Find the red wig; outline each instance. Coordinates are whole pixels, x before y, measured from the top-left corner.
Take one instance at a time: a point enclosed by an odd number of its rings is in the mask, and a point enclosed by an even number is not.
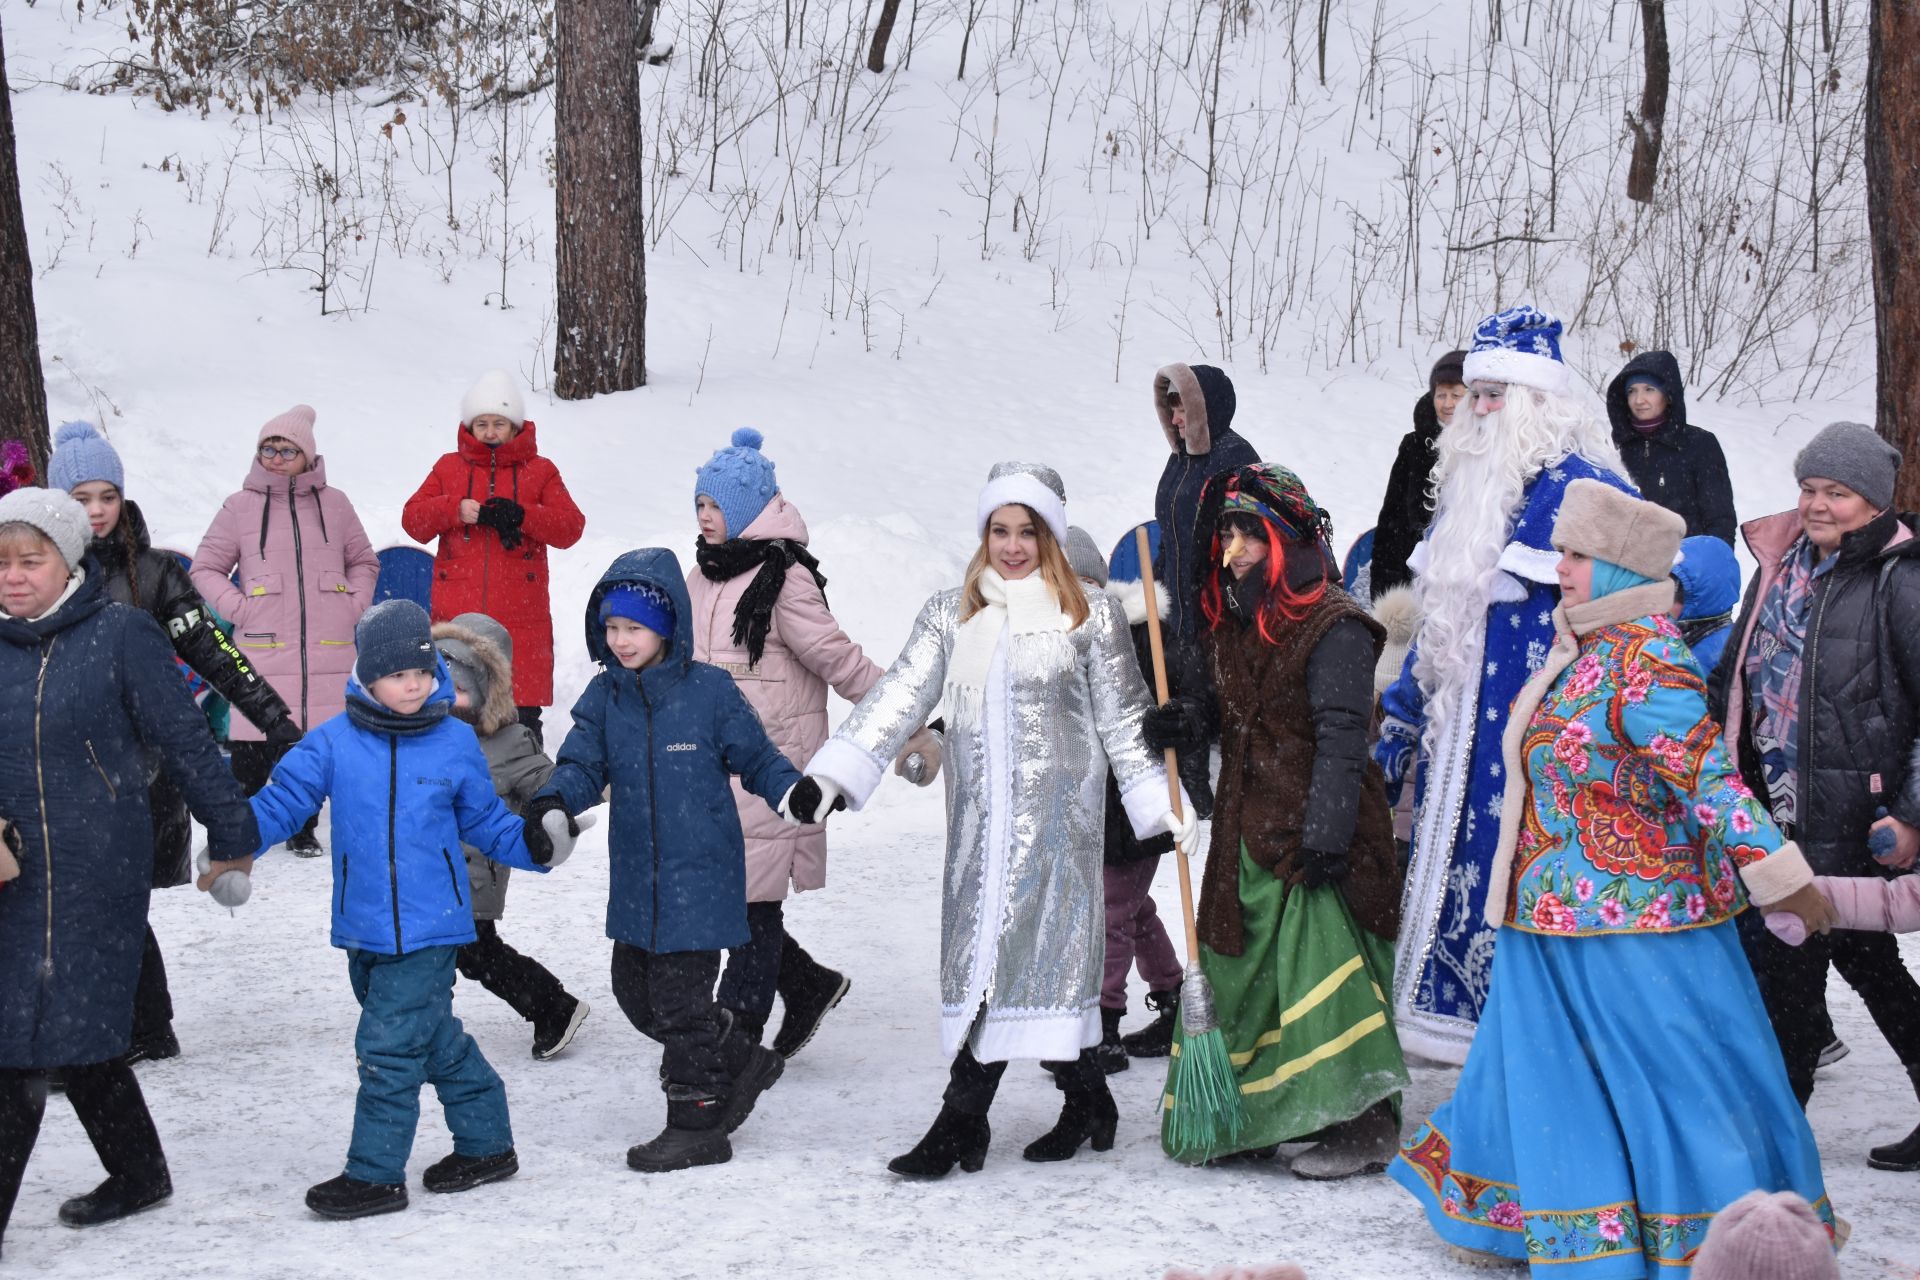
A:
[[[1287,540],[1267,517],[1243,511],[1234,513],[1239,520],[1259,523],[1259,536],[1270,549],[1262,568],[1265,589],[1254,621],[1263,642],[1277,644],[1285,623],[1299,623],[1323,600],[1329,587],[1324,573],[1307,592],[1295,591],[1287,581],[1287,567],[1290,554],[1321,555],[1320,548]],[[1213,571],[1208,574],[1201,594],[1202,611],[1211,629],[1216,629],[1225,613],[1221,580],[1229,570],[1220,567],[1223,550],[1219,524],[1214,527],[1209,553]]]

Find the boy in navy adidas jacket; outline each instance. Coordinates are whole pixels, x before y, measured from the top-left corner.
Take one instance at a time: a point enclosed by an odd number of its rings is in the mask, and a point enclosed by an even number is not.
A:
[[[655,1139],[628,1150],[629,1167],[648,1173],[726,1162],[732,1154],[728,1134],[746,1119],[758,1095],[778,1078],[783,1063],[712,1000],[722,950],[748,943],[744,842],[729,784],[731,775],[775,809],[802,778],[768,738],[756,714],[725,670],[696,661],[684,575],[673,552],[652,548],[625,553],[609,568],[589,598],[586,614],[587,647],[603,666],[576,703],[555,772],[527,809],[528,826],[593,807],[611,786],[609,935],[613,939],[612,984],[619,1006],[638,1030],[664,1045],[662,1072],[668,1100],[668,1125]],[[803,817],[811,822],[816,792]]]
[[[347,951],[350,981],[362,1012],[354,1044],[361,1079],[345,1173],[309,1189],[305,1203],[323,1218],[357,1218],[406,1208],[405,1169],[418,1121],[420,1087],[433,1083],[454,1138],[454,1152],[426,1169],[422,1184],[432,1192],[463,1191],[517,1172],[504,1085],[451,1010],[457,949],[475,938],[462,840],[503,864],[542,872],[572,851],[572,828],[558,821],[530,832],[498,796],[473,728],[449,714],[455,700],[454,682],[432,643],[427,612],[411,601],[393,600],[368,609],[356,627],[357,661],[346,688],[346,711],[316,727],[278,763],[267,786],[251,798],[264,852],[298,830],[329,798],[334,806],[332,944]],[[203,887],[227,869],[246,869],[242,863],[215,863],[202,877]]]

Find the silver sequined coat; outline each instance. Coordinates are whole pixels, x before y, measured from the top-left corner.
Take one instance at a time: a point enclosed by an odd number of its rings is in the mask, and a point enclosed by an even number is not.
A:
[[[1089,619],[1077,628],[1024,631],[1013,621],[1002,630],[978,712],[960,714],[949,704],[944,770],[948,811],[948,843],[944,878],[940,978],[943,1047],[952,1055],[967,1038],[981,1061],[1070,1059],[1099,1039],[1098,1001],[1104,954],[1103,854],[1105,775],[1111,766],[1137,835],[1163,830],[1169,805],[1165,769],[1141,739],[1141,719],[1151,703],[1120,607],[1102,591],[1087,589]],[[902,654],[809,765],[809,772],[840,784],[853,808],[861,808],[906,740],[941,704],[959,624],[960,590],[940,592],[924,605]]]

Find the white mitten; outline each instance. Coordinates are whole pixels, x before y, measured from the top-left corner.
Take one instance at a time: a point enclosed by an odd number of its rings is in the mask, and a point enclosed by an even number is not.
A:
[[[248,902],[251,890],[251,878],[248,873],[236,870],[229,870],[215,879],[209,890],[209,894],[217,904],[231,910]],[[203,847],[195,857],[195,869],[197,874],[204,875],[210,870],[212,863],[209,851]]]
[[[1181,813],[1178,817],[1170,810],[1165,814],[1164,819],[1167,831],[1173,835],[1176,846],[1182,854],[1191,857],[1198,849],[1199,820],[1190,805],[1183,804]]]
[[[596,825],[597,817],[591,813],[584,813],[572,819],[570,827],[568,815],[562,809],[549,809],[542,817],[541,824],[552,845],[553,852],[551,860],[547,865],[549,870],[564,863],[573,851],[579,834]]]

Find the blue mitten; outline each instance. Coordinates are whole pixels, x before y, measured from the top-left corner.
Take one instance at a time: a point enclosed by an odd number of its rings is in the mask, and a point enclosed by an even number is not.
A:
[[[1876,860],[1884,862],[1894,855],[1897,849],[1897,831],[1891,826],[1871,829],[1868,839],[1868,848],[1870,853]],[[1889,816],[1888,810],[1883,806],[1876,809],[1875,821]]]
[[[1415,727],[1394,717],[1386,717],[1381,728],[1381,735],[1372,752],[1374,761],[1380,766],[1385,776],[1389,804],[1397,804],[1407,777],[1411,770],[1420,735]]]

